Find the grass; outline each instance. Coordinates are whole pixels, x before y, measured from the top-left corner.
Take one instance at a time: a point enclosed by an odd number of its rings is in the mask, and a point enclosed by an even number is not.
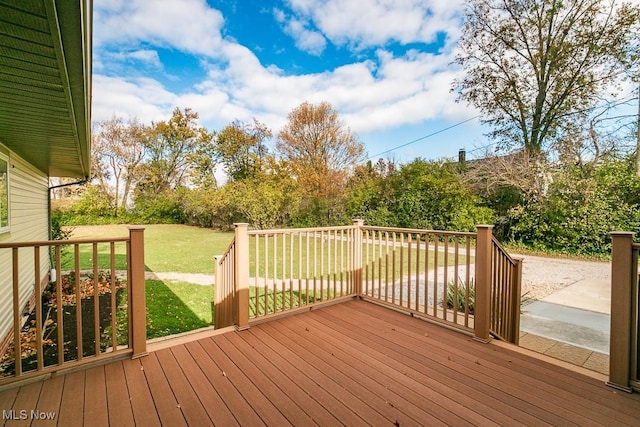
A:
[[[170,335],[213,325],[212,303],[213,299],[212,287],[198,285],[182,282],[166,282],[155,280],[146,280],[146,301],[148,313],[147,328],[147,339]]]
[[[260,237],[256,247],[256,238],[252,236],[249,243],[250,265],[250,277],[266,277],[280,279],[285,277],[294,279],[317,276],[327,277],[334,274],[347,276],[348,272],[350,254],[347,242],[332,239],[324,240],[320,237],[307,236],[303,235],[284,236],[278,235],[275,239],[272,235],[267,238]],[[373,268],[372,275],[376,278],[380,272],[398,277],[407,274],[410,269],[414,275],[417,270],[424,271],[425,265],[425,246],[423,241],[419,250],[414,240],[410,250],[405,241],[404,247],[390,245],[388,248],[379,242],[365,242],[362,246],[363,268]],[[433,242],[431,242],[427,258],[429,268],[455,265],[455,255],[450,253],[445,256],[443,242],[438,243],[439,252],[436,260]],[[461,243],[459,248],[458,265],[466,265],[465,246]],[[449,244],[449,249],[455,248],[452,240]],[[382,271],[377,270],[380,263],[384,266]],[[283,247],[287,248],[283,257]],[[471,256],[470,263],[474,262]]]
[[[224,252],[233,238],[233,233],[221,232],[195,227],[180,225],[146,225],[145,230],[145,263],[147,271],[214,274],[214,256]],[[212,325],[213,321],[212,304],[214,291],[212,287],[183,282],[146,280],[147,325],[147,339],[180,333]],[[71,239],[127,237],[129,233],[126,225],[73,226]],[[92,269],[93,257],[93,245],[80,245],[79,249],[81,270]],[[98,244],[98,265],[100,270],[108,270],[110,266],[110,248],[108,244]],[[126,270],[126,245],[118,242],[115,246],[116,270]],[[62,270],[73,269],[73,248],[67,248],[62,255]]]
[[[216,231],[195,227],[180,225],[147,225],[145,231],[145,262],[147,271],[214,274],[214,264],[213,257],[224,252],[233,238],[233,233]],[[129,232],[126,225],[100,225],[98,226],[81,226],[73,227],[71,239],[127,237]],[[80,245],[80,252],[81,269],[92,269],[93,249],[91,245]],[[100,269],[108,269],[110,264],[108,244],[99,244],[98,249],[98,263]],[[126,269],[126,262],[125,258],[126,248],[123,243],[118,243],[115,248],[116,258],[116,269],[121,270]],[[64,254],[62,270],[73,269],[73,251],[70,247]]]
[[[303,290],[299,291],[295,290],[278,290],[274,292],[271,288],[266,290],[263,288],[249,287],[249,313],[250,317],[256,317],[293,309],[317,302],[329,300],[333,299],[339,296],[330,290],[317,291],[309,290]],[[257,293],[257,305],[256,302],[256,291]]]
[[[233,233],[216,231],[181,225],[147,225],[145,231],[145,263],[147,271],[162,272],[195,273],[214,274],[214,255],[223,254],[233,239]],[[146,280],[148,314],[147,337],[152,338],[175,334],[211,325],[214,317],[212,311],[213,287],[181,282]],[[265,272],[265,254],[270,277],[281,278],[285,275],[298,279],[300,262],[303,275],[324,272],[324,278],[329,272],[346,275],[348,252],[346,242],[329,240],[324,242],[321,238],[303,236],[282,241],[282,236],[278,238],[277,251],[273,249],[273,237],[269,238],[269,246],[265,253],[265,241],[261,239],[258,255],[261,261],[256,265],[255,238],[250,238],[250,276],[256,276],[256,268],[261,277]],[[78,226],[73,228],[71,239],[127,237],[129,232],[125,225],[100,225],[96,226]],[[389,262],[396,251],[396,263],[388,267],[398,275],[401,271],[407,275],[409,248],[390,248]],[[297,293],[292,301],[287,300],[289,296],[271,295],[267,297],[267,311],[296,304]],[[81,270],[92,269],[93,255],[93,245],[81,245],[79,249]],[[376,271],[378,263],[387,256],[380,257],[380,247],[365,242],[362,249],[363,257],[368,255],[369,263],[375,261]],[[109,244],[99,244],[98,249],[98,265],[101,270],[110,269]],[[124,270],[126,266],[124,242],[115,245],[116,269]],[[68,248],[64,253],[62,266],[63,270],[73,269],[73,248]],[[411,252],[412,272],[415,272],[417,250],[414,243]],[[338,261],[333,265],[328,265],[329,251],[333,255],[338,254]],[[444,266],[444,255],[439,253],[437,265]],[[424,246],[420,251],[420,263],[424,269]],[[283,243],[292,250],[283,258]],[[434,267],[433,249],[429,256],[430,269]],[[264,313],[264,296],[260,301],[260,311]],[[448,264],[453,265],[454,258],[451,254],[448,258]],[[320,296],[309,294],[311,301]],[[459,262],[464,265],[465,259],[461,255]],[[309,259],[309,269],[307,273],[307,259]]]

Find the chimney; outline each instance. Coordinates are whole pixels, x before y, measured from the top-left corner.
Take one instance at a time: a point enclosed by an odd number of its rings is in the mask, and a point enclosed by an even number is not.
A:
[[[458,162],[460,165],[464,165],[466,162],[466,150],[463,148],[459,150],[458,158]]]

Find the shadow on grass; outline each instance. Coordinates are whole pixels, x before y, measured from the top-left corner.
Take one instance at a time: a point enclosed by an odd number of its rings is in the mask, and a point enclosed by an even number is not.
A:
[[[213,314],[212,310],[213,290],[211,286],[204,286],[181,282],[165,282],[158,280],[146,280],[147,329],[147,339],[166,336],[194,330],[200,328],[213,325]]]

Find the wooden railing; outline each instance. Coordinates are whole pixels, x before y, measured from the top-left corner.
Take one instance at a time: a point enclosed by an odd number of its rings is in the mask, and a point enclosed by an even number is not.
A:
[[[11,257],[11,269],[5,273],[12,279],[12,324],[7,345],[4,349],[0,375],[0,385],[65,370],[89,362],[104,361],[125,356],[137,357],[146,354],[146,327],[144,253],[144,227],[130,227],[129,237],[112,239],[71,240],[0,244],[0,255]]]
[[[639,287],[638,257],[640,250],[640,244],[634,243],[634,232],[613,232],[612,237],[611,309],[610,326],[610,352],[609,356],[610,364],[608,385],[629,392],[640,389],[640,347],[639,300],[640,296]]]
[[[271,230],[247,230],[246,224],[237,224],[235,238],[225,255],[216,257],[216,283],[215,328],[229,326],[242,320],[238,315],[237,308],[246,304],[248,308],[246,322],[253,322],[306,307],[337,300],[343,297],[355,295],[355,283],[353,243],[356,228],[352,226]],[[235,279],[239,259],[244,259],[246,281]],[[242,305],[235,302],[239,289],[245,289],[249,299]],[[245,245],[238,244],[239,240],[245,240]]]
[[[495,237],[492,237],[492,245],[491,268],[492,272],[491,283],[491,332],[501,339],[515,344],[519,344],[519,333],[521,302],[522,259],[511,257],[502,247]]]
[[[391,228],[364,226],[362,230],[363,275],[362,294],[365,298],[398,307],[417,314],[473,331],[474,301],[475,286],[473,269],[476,233],[462,233],[427,230]]]
[[[224,255],[215,257],[215,299],[214,322],[215,328],[222,328],[234,325],[237,320],[237,315],[235,312],[235,250],[235,238],[229,246]]]
[[[519,331],[521,260],[511,258],[493,238],[491,226],[478,226],[478,233],[468,233],[364,226],[361,220],[355,220],[353,226],[299,229],[265,230],[248,230],[246,224],[236,224],[236,237],[225,256],[216,257],[216,329],[234,324],[240,327],[278,315],[356,296],[390,306],[465,330],[481,341],[488,341],[492,335],[517,344]]]

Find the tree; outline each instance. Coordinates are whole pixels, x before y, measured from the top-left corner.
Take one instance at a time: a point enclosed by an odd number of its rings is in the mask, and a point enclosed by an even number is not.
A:
[[[119,207],[125,209],[129,195],[139,178],[138,172],[145,153],[142,137],[144,133],[144,127],[134,117],[126,121],[122,118],[114,116],[110,119],[98,122],[93,137],[93,173],[103,191],[112,202],[115,216],[117,217]]]
[[[213,173],[215,166],[212,140],[214,136],[204,128],[197,125],[198,114],[189,108],[182,110],[176,108],[168,121],[162,121],[155,123],[149,128],[144,141],[147,154],[144,169],[144,178],[141,184],[143,190],[150,194],[160,194],[167,191],[172,191],[191,183],[203,185],[211,185],[214,178]]]
[[[562,129],[574,122],[576,114],[583,114],[593,107],[601,95],[638,65],[638,49],[640,37],[640,8],[626,3],[619,5],[599,0],[471,0],[455,61],[465,72],[464,76],[453,83],[459,99],[466,101],[478,108],[487,117],[483,120],[494,128],[490,135],[507,147],[523,147],[533,153],[543,152],[549,143],[562,134]]]
[[[216,137],[216,151],[219,158],[231,180],[240,180],[254,176],[261,170],[264,159],[268,152],[267,148],[265,144],[265,140],[272,137],[272,132],[267,126],[254,119],[251,125],[236,121],[228,125],[219,132]]]
[[[298,208],[301,198],[298,186],[284,162],[279,162],[270,155],[265,161],[265,169],[251,177],[225,184],[234,188],[234,204],[236,209],[251,226],[260,229],[266,229],[285,225],[287,220]]]
[[[364,158],[364,147],[355,134],[340,121],[338,114],[329,103],[325,102],[316,105],[305,102],[289,113],[288,122],[279,133],[276,148],[283,158],[288,161],[306,199],[305,204],[313,207],[315,219],[320,221],[331,220],[331,209],[344,190],[349,170]]]
[[[483,206],[479,197],[473,195],[461,178],[458,171],[457,164],[446,162],[428,162],[421,159],[417,159],[402,167],[398,172],[391,176],[391,186],[393,193],[393,200],[390,205],[397,227],[434,229],[439,230],[474,231],[476,224],[493,223],[494,215],[492,210]]]
[[[508,212],[507,219],[509,226],[508,237],[533,249],[565,253],[589,255],[609,255],[611,250],[611,241],[610,232],[614,230],[628,230],[637,232],[640,227],[640,178],[635,176],[635,158],[631,156],[624,159],[604,159],[597,163],[594,162],[565,168],[556,174],[546,197],[527,201],[513,208]]]

